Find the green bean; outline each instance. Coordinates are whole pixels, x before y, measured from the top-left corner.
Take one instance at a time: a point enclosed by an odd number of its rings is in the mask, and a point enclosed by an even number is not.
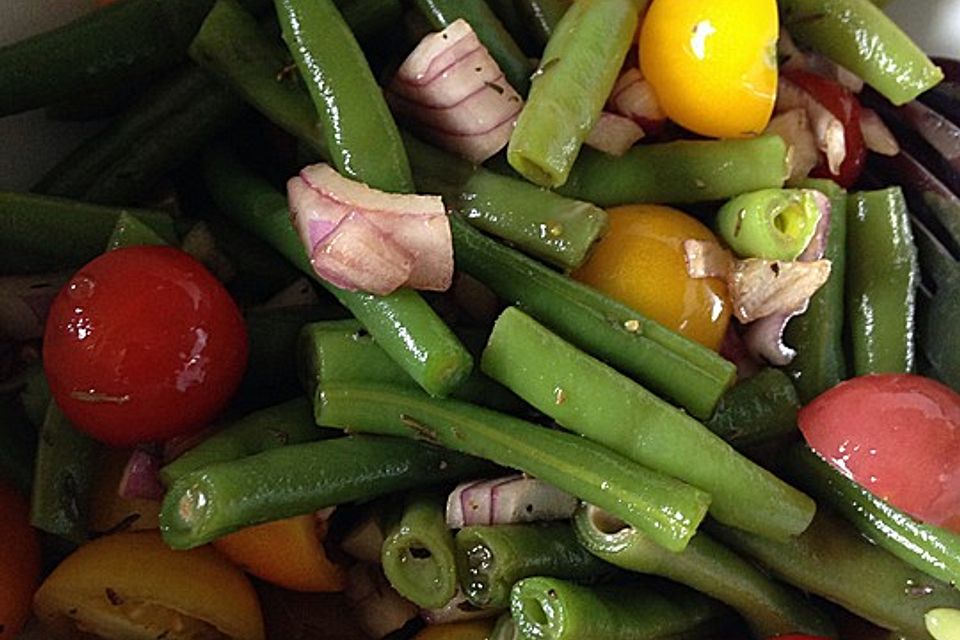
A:
[[[469,526],[460,530],[456,536],[457,558],[462,591],[474,606],[498,609],[510,607],[510,589],[520,579],[535,576],[549,576],[582,581],[608,577],[612,574],[613,568],[586,551],[578,542],[572,527],[567,523],[539,523],[486,526]]]
[[[557,191],[563,195],[588,201],[604,207],[642,202],[665,203],[690,203],[726,199],[745,192],[782,186],[787,176],[786,163],[786,145],[779,136],[761,136],[756,138],[729,140],[695,141],[689,140],[636,146],[621,157],[613,157],[591,149],[583,149],[571,171],[567,183]]]
[[[274,448],[245,458],[212,464],[182,476],[169,488],[161,510],[160,521],[163,537],[171,547],[178,549],[193,548],[244,527],[312,512],[322,508],[375,497],[385,494],[463,478],[490,470],[483,461],[420,443],[401,439],[351,436]]]
[[[865,536],[879,546],[918,570],[950,584],[960,584],[960,535],[937,526],[919,522],[832,468],[827,462],[806,446],[799,445],[790,451],[785,461],[786,469],[794,479],[808,490],[819,500],[833,508]]]
[[[533,58],[537,57],[542,49],[542,44],[538,50],[533,50],[520,14],[517,0],[487,0],[486,4],[490,7],[516,43],[524,52],[527,56]]]
[[[147,225],[168,242],[175,243],[176,235],[170,215],[159,212],[98,206],[60,198],[18,193],[0,192],[0,273],[47,272],[68,266],[75,266],[85,263],[103,252],[120,214],[126,211]]]
[[[52,401],[48,407],[38,442],[31,506],[31,523],[34,527],[81,545],[88,540],[87,519],[93,482],[94,465],[101,447],[98,443],[74,429]]]
[[[552,36],[561,20],[572,4],[571,0],[520,0],[517,4],[532,37],[539,47],[544,47]]]
[[[32,424],[14,398],[0,399],[0,478],[11,483],[26,494],[30,492],[34,474],[34,463],[37,445],[36,432]]]
[[[324,390],[318,421],[321,425],[346,427],[351,430],[421,438],[528,473],[569,493],[602,506],[647,533],[658,542],[671,549],[681,550],[695,531],[709,504],[709,495],[683,483],[651,471],[591,442],[570,434],[543,428],[509,416],[454,400],[431,399],[418,391],[372,384],[354,383],[330,385]]]
[[[310,93],[320,118],[321,128],[333,166],[344,176],[367,184],[374,188],[394,192],[412,192],[414,187],[402,140],[379,87],[356,40],[332,0],[275,0],[276,6],[284,37]]]
[[[457,576],[455,550],[453,535],[445,522],[445,495],[435,494],[416,494],[407,498],[401,516],[388,530],[381,554],[383,570],[391,584],[401,595],[421,608],[441,608],[453,598],[457,589]]]
[[[719,234],[731,249],[740,257],[790,261],[795,260],[806,248],[815,234],[821,213],[814,193],[809,190],[791,189],[764,189],[735,196],[722,206],[716,215],[716,226]]]
[[[569,344],[517,309],[508,308],[497,320],[480,364],[483,371],[563,426],[651,468],[684,481],[711,494],[710,513],[721,522],[774,538],[801,533],[809,523],[815,508],[814,501],[739,454],[733,448],[688,415],[665,402],[636,383]]]
[[[785,331],[785,342],[796,350],[796,356],[786,368],[792,378],[801,402],[806,403],[846,378],[846,360],[843,343],[844,285],[846,266],[846,193],[830,180],[808,180],[801,186],[822,191],[830,198],[831,205],[828,237],[824,258],[831,260],[831,272],[827,281],[812,297],[806,312],[790,321]]]
[[[756,560],[774,575],[802,589],[831,601],[879,626],[899,632],[909,638],[928,638],[924,624],[924,612],[937,607],[960,608],[960,593],[951,586],[925,575],[867,541],[823,505],[818,511],[810,527],[798,537],[777,541],[759,537],[743,531],[710,523],[709,531],[721,540],[743,554]]]
[[[483,0],[415,0],[414,4],[429,21],[434,29],[442,30],[458,19],[465,19],[476,33],[479,40],[487,49],[505,75],[511,86],[521,95],[526,95],[530,87],[530,76],[533,71],[533,65],[514,40],[496,15]]]
[[[20,401],[29,422],[39,429],[42,425],[46,416],[48,406],[52,400],[52,395],[41,364],[38,362],[26,373],[23,388],[20,393]]]
[[[419,191],[442,194],[448,210],[459,213],[474,226],[487,233],[500,237],[528,254],[566,270],[572,270],[583,262],[593,244],[606,229],[606,211],[587,203],[565,198],[527,183],[494,173],[427,145],[407,134],[404,139]]]
[[[740,451],[779,440],[796,433],[796,415],[800,405],[796,391],[788,376],[777,368],[766,368],[734,386],[722,396],[713,416],[704,423],[706,427]]]
[[[639,11],[646,4],[645,0],[597,0],[575,4],[564,16],[546,47],[539,68],[534,77],[527,102],[520,114],[508,146],[507,156],[511,166],[530,181],[545,187],[557,187],[565,183],[582,144],[598,119],[615,83],[627,51],[634,41]]]
[[[836,637],[836,631],[828,618],[798,593],[775,582],[749,562],[700,531],[682,552],[673,553],[654,543],[646,536],[593,506],[582,505],[574,519],[577,535],[583,545],[601,559],[624,569],[662,577],[686,585],[729,605],[740,613],[747,622],[756,637],[764,638],[798,632],[817,636]]]
[[[905,202],[899,186],[882,190],[852,194],[848,200],[847,223],[847,247],[848,257],[846,279],[847,319],[850,324],[854,375],[887,372],[910,372],[915,365],[914,320],[916,288],[918,283],[917,258]]]
[[[382,297],[359,292],[347,292],[317,278],[308,260],[301,242],[289,221],[286,198],[265,181],[244,168],[237,160],[221,149],[208,154],[205,171],[207,185],[222,211],[239,225],[267,242],[305,273],[321,282],[364,326],[377,340],[379,345],[423,388],[434,395],[446,395],[458,387],[468,376],[472,367],[472,358],[452,332],[415,291],[403,289]]]
[[[903,105],[938,83],[943,77],[943,73],[903,31],[877,7],[867,0],[779,0],[783,24],[798,42],[817,50],[854,73],[896,105]]]
[[[124,247],[143,245],[168,245],[169,243],[150,227],[134,216],[126,212],[121,212],[117,219],[113,232],[108,240],[106,250],[108,251]]]
[[[362,43],[370,42],[375,43],[387,32],[395,28],[402,18],[402,7],[399,0],[336,0],[337,7],[356,38]]]
[[[735,377],[735,366],[705,347],[687,339],[593,289],[554,272],[543,265],[486,237],[456,216],[451,216],[456,266],[486,284],[502,299],[516,305],[566,339],[611,364],[701,418],[711,415],[719,398]]]
[[[301,397],[247,415],[207,438],[162,468],[161,479],[168,486],[190,473],[217,463],[237,460],[279,447],[309,442],[323,438],[327,430],[316,427],[309,401]]]
[[[676,640],[702,638],[710,635],[709,628],[729,618],[729,611],[717,602],[695,592],[672,585],[646,585],[641,582],[588,587],[554,578],[534,577],[522,580],[514,586],[511,596],[511,611],[521,634],[527,639],[561,640],[653,640],[665,638]]]

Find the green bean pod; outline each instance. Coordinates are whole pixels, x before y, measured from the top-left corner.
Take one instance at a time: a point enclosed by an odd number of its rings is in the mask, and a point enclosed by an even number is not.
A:
[[[170,245],[167,241],[149,226],[134,216],[126,212],[121,212],[117,219],[114,229],[107,242],[106,251],[132,246],[153,245]]]
[[[486,284],[503,300],[516,305],[564,338],[600,358],[686,409],[696,417],[705,418],[711,415],[721,395],[734,381],[736,367],[712,351],[670,330],[591,288],[559,274],[536,261],[486,237],[456,216],[451,216],[456,266]]]
[[[481,43],[486,47],[506,77],[511,86],[521,95],[526,95],[530,86],[530,76],[535,67],[517,44],[496,15],[484,0],[415,0],[414,4],[429,21],[432,27],[437,30],[442,30],[458,19],[464,19],[471,25]]]
[[[729,611],[717,602],[695,592],[670,585],[648,585],[637,583],[585,586],[554,578],[533,577],[519,581],[514,587],[511,596],[511,612],[523,637],[550,640],[653,640],[667,638],[675,640],[703,638],[729,619]]]
[[[796,260],[805,249],[815,234],[821,214],[814,192],[800,189],[765,189],[736,196],[722,206],[716,215],[716,226],[719,234],[730,248],[740,257],[790,261]]]
[[[574,519],[576,533],[585,548],[605,561],[627,570],[663,577],[688,586],[727,604],[739,612],[748,624],[756,637],[763,638],[796,633],[836,638],[836,632],[830,620],[799,593],[774,581],[749,562],[700,531],[682,552],[673,553],[654,543],[646,536],[591,505],[582,505]]]
[[[419,391],[373,384],[354,383],[328,386],[323,392],[318,422],[323,425],[344,427],[354,431],[420,438],[530,474],[571,494],[595,503],[647,533],[660,544],[675,550],[682,549],[695,531],[709,504],[708,494],[676,480],[651,471],[609,450],[574,435],[537,426],[519,419],[454,400],[431,399]]]
[[[520,579],[535,576],[547,576],[582,581],[589,581],[610,576],[615,569],[585,550],[578,542],[572,527],[567,523],[539,523],[486,526],[469,526],[460,530],[456,535],[457,556],[461,588],[471,603],[477,607],[499,609],[509,607],[511,587]]]
[[[887,372],[911,372],[915,365],[915,303],[918,274],[917,258],[905,201],[899,186],[882,190],[852,194],[848,198],[847,223],[847,238],[846,305],[851,337],[854,375]]]
[[[167,492],[160,514],[161,531],[167,543],[175,549],[194,548],[244,527],[312,512],[327,507],[475,475],[490,469],[489,465],[480,460],[424,444],[401,439],[350,436],[275,448],[248,457],[208,465],[178,478]]]
[[[544,47],[552,36],[561,20],[572,4],[571,0],[519,0],[517,3],[520,15],[523,19],[531,36],[540,48]]]
[[[566,184],[557,191],[566,196],[592,202],[603,207],[635,203],[690,203],[727,199],[745,192],[782,187],[788,174],[786,167],[786,145],[780,136],[761,136],[756,138],[701,141],[680,141],[636,146],[618,158],[590,149],[583,149],[572,169]]]
[[[877,625],[900,633],[909,638],[929,638],[924,623],[924,613],[938,607],[960,608],[960,591],[918,571],[864,539],[860,534],[826,508],[821,506],[808,530],[799,536],[778,541],[760,537],[740,530],[711,523],[709,532],[742,554],[754,558],[774,575],[802,589],[831,601]]]
[[[316,427],[309,401],[301,397],[250,414],[234,422],[187,451],[161,469],[161,479],[168,487],[187,474],[217,463],[237,460],[279,447],[304,443],[320,439],[326,435],[324,429]]]
[[[777,441],[796,433],[796,415],[800,405],[795,388],[789,377],[777,368],[766,368],[734,386],[721,397],[714,415],[704,422],[706,427],[739,450]]]
[[[711,493],[710,513],[719,521],[774,538],[800,534],[810,522],[815,508],[814,501],[749,460],[690,416],[655,396],[646,389],[558,337],[516,308],[508,308],[498,319],[482,357],[482,370],[563,426],[649,467]]]
[[[846,192],[830,180],[809,180],[803,183],[804,188],[819,190],[830,198],[831,205],[828,238],[823,258],[831,260],[831,271],[827,282],[811,297],[807,311],[789,322],[785,332],[785,342],[796,351],[796,356],[786,368],[794,382],[797,393],[802,403],[806,403],[846,378],[846,358],[843,341],[844,305],[844,285],[846,266]]]
[[[415,494],[407,498],[400,517],[387,531],[381,554],[381,560],[384,572],[390,583],[401,595],[421,608],[441,608],[453,598],[457,589],[456,555],[453,535],[445,520],[445,494]]]
[[[943,73],[901,29],[877,7],[868,0],[779,0],[782,23],[798,42],[817,50],[854,73],[896,105],[905,104],[936,84],[943,78]]]
[[[634,41],[640,8],[647,2],[638,0],[597,0],[576,4],[565,14],[544,51],[539,68],[534,77],[526,104],[520,114],[508,146],[507,156],[511,166],[530,181],[545,187],[557,187],[565,183],[582,144],[597,121],[615,83],[627,51]]]
[[[236,223],[274,247],[304,273],[317,280],[337,297],[377,340],[379,345],[423,388],[433,395],[446,395],[453,391],[468,377],[472,367],[472,357],[446,325],[416,292],[405,288],[383,297],[360,292],[348,292],[319,279],[314,272],[301,242],[289,220],[286,198],[263,179],[253,174],[222,148],[209,153],[205,166],[206,183],[218,205]]]

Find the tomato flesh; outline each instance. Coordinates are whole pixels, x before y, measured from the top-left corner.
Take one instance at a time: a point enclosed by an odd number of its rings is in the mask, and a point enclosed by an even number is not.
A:
[[[835,467],[873,493],[918,519],[960,531],[960,395],[936,381],[910,374],[883,374],[856,378],[840,384],[820,396],[802,409],[798,416],[799,426],[808,443]]]
[[[44,337],[44,366],[56,404],[76,427],[105,442],[118,446],[165,439],[203,427],[217,415],[237,388],[245,367],[248,347],[245,327],[239,309],[219,282],[197,261],[179,250],[167,247],[130,247],[106,253],[81,268],[61,290],[51,308]]]

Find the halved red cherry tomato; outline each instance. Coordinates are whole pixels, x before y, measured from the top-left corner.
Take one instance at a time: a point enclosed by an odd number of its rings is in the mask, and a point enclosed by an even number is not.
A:
[[[845,154],[844,160],[839,169],[839,173],[835,175],[831,173],[825,158],[822,153],[820,163],[811,171],[811,176],[831,179],[846,188],[854,184],[862,172],[866,157],[866,149],[860,126],[861,116],[861,106],[855,95],[845,87],[834,81],[800,69],[783,72],[784,78],[788,79],[808,93],[841,122],[844,128]]]
[[[960,423],[960,394],[933,380],[912,374],[883,374],[856,378],[842,383],[822,394],[801,410],[798,416],[799,426],[809,444],[835,466],[871,492],[918,519],[960,531]]]
[[[44,366],[56,403],[75,426],[98,439],[117,446],[160,440],[203,427],[218,414],[238,386],[247,361],[247,337],[242,315],[226,290],[200,263],[182,251],[168,247],[141,246],[121,249],[104,254],[80,269],[59,293],[50,310],[44,338]]]

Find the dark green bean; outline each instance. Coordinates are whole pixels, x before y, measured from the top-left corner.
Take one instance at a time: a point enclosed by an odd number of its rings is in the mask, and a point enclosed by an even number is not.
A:
[[[483,371],[563,426],[648,467],[684,481],[711,494],[710,514],[720,521],[758,534],[777,538],[801,533],[809,523],[815,508],[814,501],[749,460],[680,409],[675,408],[626,377],[569,344],[514,307],[506,309],[497,320],[480,364]]]
[[[415,0],[415,5],[429,20],[433,28],[441,30],[458,19],[464,19],[469,23],[505,75],[508,81],[519,94],[526,95],[530,87],[530,76],[534,69],[533,65],[514,40],[496,15],[483,0]]]
[[[47,272],[68,266],[79,266],[102,253],[121,213],[126,212],[143,222],[169,243],[175,243],[176,237],[172,219],[167,214],[153,211],[115,208],[88,204],[60,198],[27,194],[0,192],[0,273]]]
[[[735,385],[721,397],[714,415],[703,424],[712,431],[739,450],[747,449],[777,441],[796,433],[796,415],[800,405],[796,391],[788,376],[778,369],[765,368],[753,376]]]
[[[545,47],[560,21],[572,4],[571,0],[519,0],[515,3],[519,6],[519,12],[526,24],[528,32],[540,48]]]
[[[485,283],[503,300],[516,305],[566,339],[607,362],[685,408],[697,417],[705,418],[711,415],[721,395],[733,381],[736,373],[735,366],[707,348],[677,334],[593,289],[555,272],[541,264],[486,237],[456,216],[450,216],[457,267]]]
[[[864,192],[849,195],[847,217],[847,238],[846,305],[852,345],[854,375],[887,372],[911,372],[915,364],[914,314],[918,274],[917,259],[906,204],[899,186],[878,191]]]
[[[453,333],[415,291],[402,289],[384,297],[342,290],[320,280],[323,285],[360,320],[382,348],[419,384],[431,394],[445,395],[457,388],[468,376],[472,368],[472,358]],[[253,174],[228,153],[221,149],[208,154],[205,171],[207,185],[223,212],[243,228],[269,243],[303,272],[317,279],[300,240],[289,221],[286,198],[265,181]]]
[[[662,577],[684,584],[731,606],[744,617],[756,637],[765,638],[792,633],[803,633],[817,636],[836,637],[836,632],[829,618],[807,601],[804,596],[772,580],[753,565],[702,532],[695,535],[686,549],[678,553],[669,552],[633,528],[590,505],[583,505],[574,517],[575,527],[581,543],[600,558],[623,569]]]
[[[787,176],[786,163],[786,145],[779,136],[761,136],[756,138],[731,140],[683,141],[636,146],[621,157],[615,157],[590,149],[582,149],[565,185],[557,190],[563,195],[588,201],[604,207],[642,202],[663,203],[688,203],[726,199],[745,192],[782,186]]]
[[[536,58],[542,50],[542,45],[537,49],[532,47],[518,8],[516,0],[487,0],[486,4],[490,7],[516,43],[528,57]]]
[[[20,400],[29,421],[39,430],[45,419],[48,406],[52,400],[52,395],[46,378],[40,363],[36,363],[25,375],[24,386],[20,393]]]
[[[695,531],[709,504],[709,495],[683,483],[656,473],[598,445],[568,433],[543,428],[509,416],[454,400],[431,399],[419,391],[371,384],[328,385],[323,394],[318,423],[329,426],[339,426],[355,431],[421,438],[528,473],[572,494],[600,505],[647,533],[658,542],[671,549],[681,550]]]
[[[483,461],[428,445],[403,439],[352,436],[275,448],[249,457],[209,465],[180,477],[169,489],[163,503],[160,519],[162,535],[171,547],[179,549],[196,547],[238,529],[260,523],[312,512],[322,508],[375,497],[385,494],[463,478],[489,471],[489,465]]]
[[[844,299],[844,285],[846,266],[846,193],[830,180],[808,180],[801,186],[818,190],[830,197],[831,207],[828,237],[824,257],[831,261],[831,272],[827,282],[811,297],[807,312],[790,320],[785,333],[785,342],[796,351],[795,357],[786,368],[792,378],[801,402],[806,403],[846,378],[846,362],[843,341]]]
[[[457,557],[461,588],[472,604],[479,607],[499,609],[509,607],[511,587],[520,579],[535,576],[550,576],[581,581],[609,577],[615,569],[585,550],[578,542],[572,527],[567,523],[539,523],[464,527],[456,535]]]
[[[168,242],[149,226],[134,216],[126,212],[121,212],[117,219],[113,232],[108,240],[106,250],[108,251],[124,247],[143,245],[168,245]]]

